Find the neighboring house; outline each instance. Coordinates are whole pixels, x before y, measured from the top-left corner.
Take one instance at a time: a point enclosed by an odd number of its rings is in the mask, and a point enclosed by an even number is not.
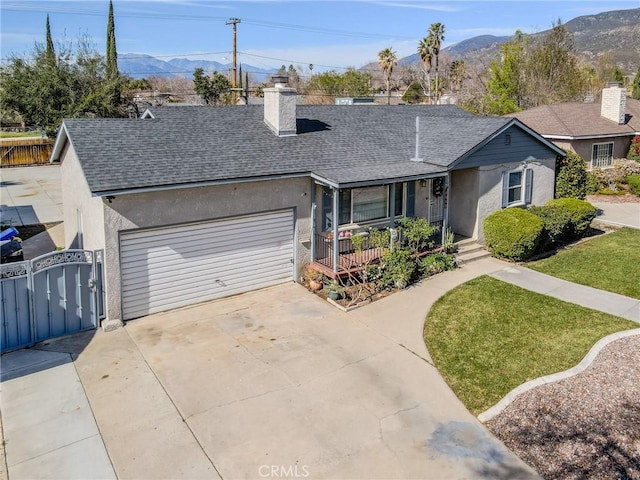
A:
[[[63,122],[51,159],[61,161],[66,247],[104,250],[107,319],[115,322],[297,279],[304,265],[327,255],[335,272],[346,232],[368,226],[390,226],[401,216],[417,216],[481,241],[481,223],[488,214],[503,207],[542,203],[553,197],[556,159],[565,153],[516,119],[475,117],[453,106],[296,106],[294,89],[279,86],[265,90],[265,106],[157,107],[137,119],[74,119]]]
[[[626,96],[626,89],[620,87],[616,84],[603,89],[601,103],[567,103],[541,106],[509,115],[520,120],[564,150],[574,152],[584,158],[589,168],[611,166],[615,158],[626,158],[634,135],[640,134],[640,101]]]

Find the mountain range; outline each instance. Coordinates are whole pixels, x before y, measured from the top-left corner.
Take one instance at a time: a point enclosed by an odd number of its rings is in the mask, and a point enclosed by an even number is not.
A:
[[[576,52],[589,62],[595,63],[599,55],[610,52],[613,61],[617,63],[627,75],[634,75],[640,63],[640,8],[612,11],[577,17],[563,24],[573,35]],[[224,64],[214,61],[177,58],[166,61],[148,55],[136,54],[122,54],[117,57],[120,71],[135,78],[158,76],[162,77],[181,76],[191,78],[195,68],[202,68],[207,72],[219,71],[226,72],[231,68],[231,63]],[[506,43],[512,37],[506,36],[481,35],[463,41],[443,49],[441,53],[446,53],[454,59],[461,59],[469,62],[482,61],[486,63],[497,55],[502,44]],[[244,72],[250,72],[255,76],[273,74],[277,69],[266,69],[245,64],[241,66]],[[417,53],[397,60],[400,65],[411,65],[419,60]],[[373,63],[362,68],[376,68],[377,64]],[[543,35],[549,30],[532,34],[536,36]]]
[[[226,72],[232,68],[232,63],[223,64],[215,61],[201,60],[192,60],[184,58],[176,58],[166,61],[149,55],[139,54],[118,54],[118,67],[120,72],[135,78],[144,78],[153,76],[164,77],[180,76],[191,78],[196,68],[203,68],[204,71],[210,73],[214,71]],[[249,65],[242,64],[243,72],[248,72],[258,76],[274,73],[278,69],[266,69]]]

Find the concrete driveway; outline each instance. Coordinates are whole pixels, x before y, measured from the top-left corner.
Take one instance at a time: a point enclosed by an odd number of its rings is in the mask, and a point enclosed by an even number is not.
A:
[[[440,277],[437,284],[428,282],[346,315],[296,284],[289,284],[197,306],[130,321],[124,329],[110,333],[97,332],[74,360],[118,478],[305,478],[534,478],[535,473],[497,441],[460,403],[431,364],[420,337],[427,306],[450,287],[478,274],[470,268],[465,274]],[[494,270],[503,264],[492,260],[475,268]]]
[[[16,226],[63,222],[60,165],[38,165],[40,166],[4,168],[0,169],[0,223]]]

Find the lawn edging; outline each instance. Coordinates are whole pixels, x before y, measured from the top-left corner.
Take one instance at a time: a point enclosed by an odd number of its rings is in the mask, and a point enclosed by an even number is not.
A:
[[[595,359],[602,349],[611,343],[624,338],[636,335],[640,335],[640,328],[635,329],[620,331],[607,336],[601,339],[592,347],[579,364],[567,370],[537,378],[521,385],[512,390],[495,405],[477,416],[480,422],[485,423],[491,420],[499,414],[514,401],[517,396],[534,388],[547,384],[559,381],[576,375],[587,369]]]

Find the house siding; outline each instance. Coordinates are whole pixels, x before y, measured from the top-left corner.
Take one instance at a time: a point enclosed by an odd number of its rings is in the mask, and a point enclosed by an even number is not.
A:
[[[460,162],[454,166],[453,170],[458,170],[466,168],[487,166],[503,162],[519,162],[533,158],[538,159],[555,159],[557,154],[556,152],[528,134],[517,126],[513,126],[493,139],[477,151],[466,157]],[[510,135],[510,144],[505,144],[506,135]]]
[[[310,183],[308,178],[300,178],[232,184],[216,186],[181,189],[117,196],[111,204],[105,204],[105,260],[109,267],[106,277],[107,297],[107,317],[111,320],[120,319],[122,310],[121,295],[120,248],[120,231],[129,230],[143,228],[154,228],[185,223],[205,221],[268,211],[293,208],[296,216],[294,238],[294,247],[297,253],[296,264],[298,271],[310,260],[309,240],[310,234]]]
[[[477,215],[478,194],[479,184],[479,172],[478,168],[469,168],[452,172],[451,177],[451,200],[449,203],[449,226],[454,232],[467,237],[474,237]]]

